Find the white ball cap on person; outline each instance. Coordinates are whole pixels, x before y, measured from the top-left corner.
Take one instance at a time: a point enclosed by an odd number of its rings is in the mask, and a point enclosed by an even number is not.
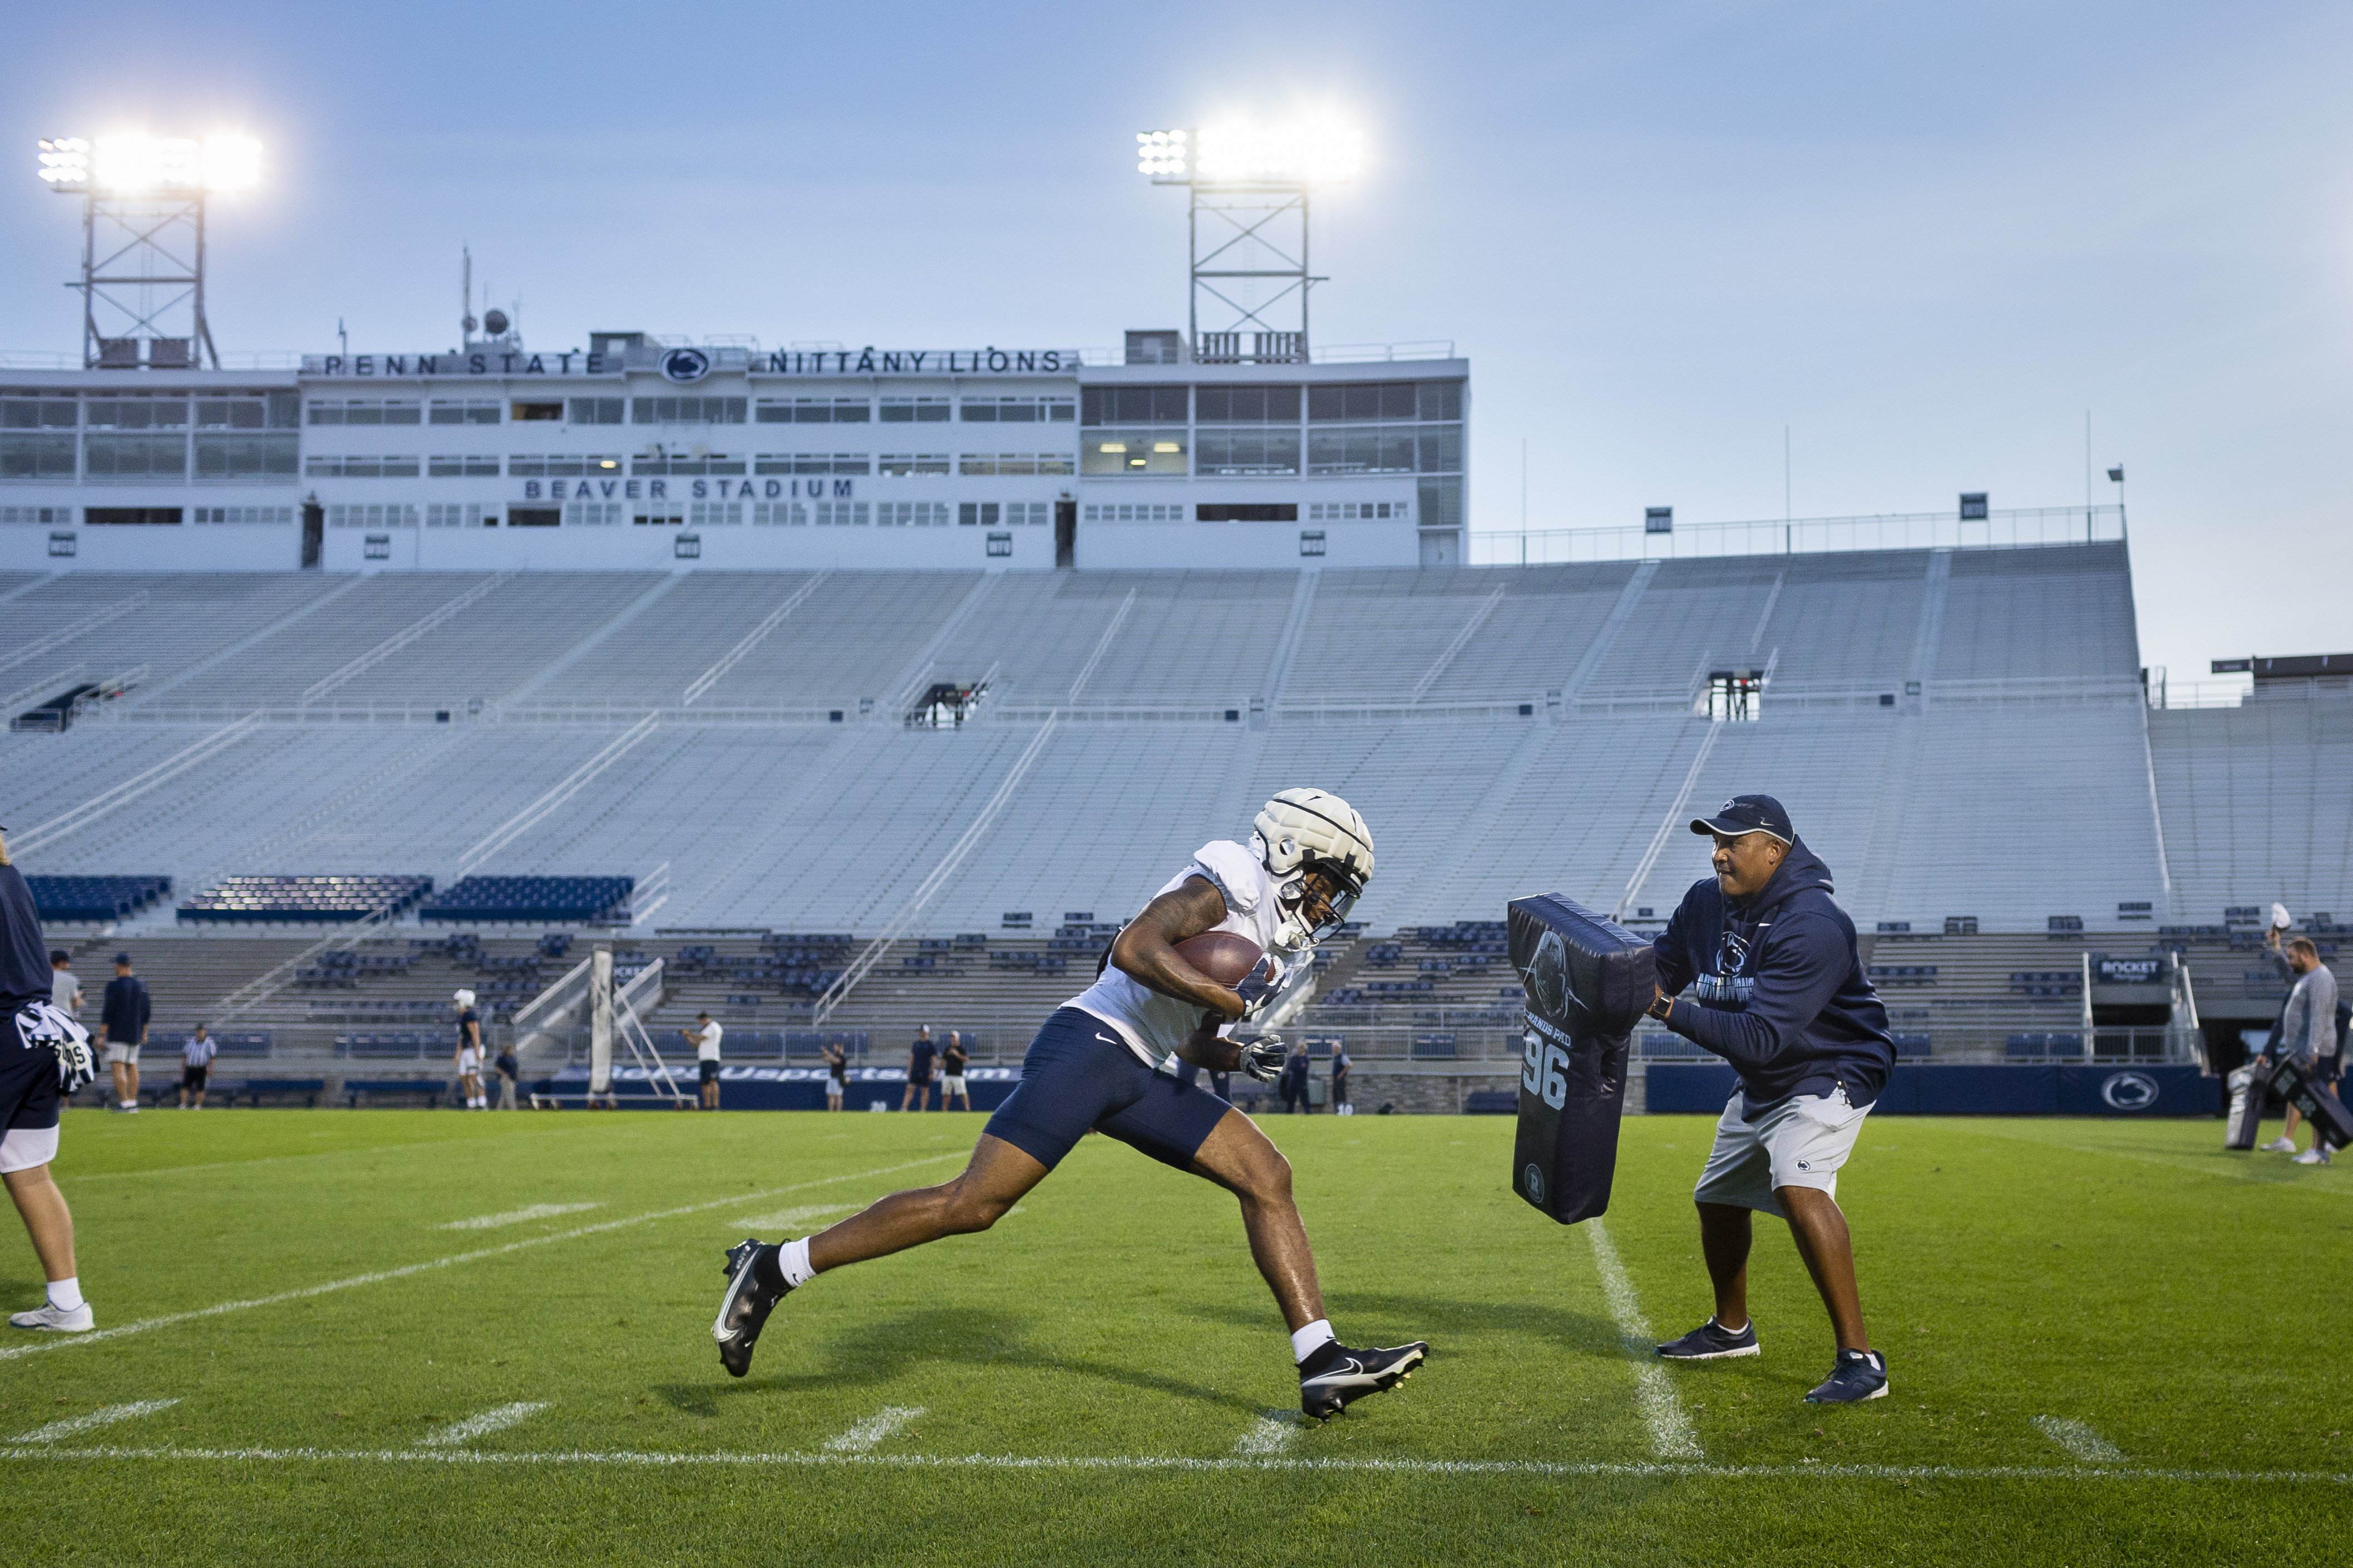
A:
[[[2290,913],[2284,903],[2275,902],[2271,906],[2270,923],[2274,929],[2284,931],[2289,929],[2293,922]]]
[[[476,998],[473,990],[461,988],[456,991],[453,995],[454,1002],[462,1008],[469,1008],[474,1005]]]

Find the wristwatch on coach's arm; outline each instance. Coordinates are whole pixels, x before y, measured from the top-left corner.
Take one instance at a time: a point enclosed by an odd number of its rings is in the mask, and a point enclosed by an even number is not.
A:
[[[1674,998],[1662,993],[1654,996],[1653,1002],[1646,1010],[1646,1015],[1663,1023],[1670,1018]]]

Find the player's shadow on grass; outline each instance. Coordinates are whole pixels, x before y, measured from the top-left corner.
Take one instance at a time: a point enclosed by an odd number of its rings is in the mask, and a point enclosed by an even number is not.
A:
[[[1503,1331],[1534,1338],[1557,1349],[1614,1356],[1625,1354],[1625,1344],[1615,1324],[1607,1318],[1535,1301],[1471,1300],[1426,1295],[1367,1292],[1342,1292],[1327,1297],[1326,1305],[1345,1333],[1359,1335],[1347,1342],[1391,1344],[1423,1338],[1442,1352],[1449,1338]],[[1268,1320],[1263,1310],[1222,1303],[1199,1303],[1187,1310],[1191,1317],[1238,1328],[1265,1330]]]
[[[702,1418],[718,1415],[722,1400],[750,1394],[791,1393],[891,1383],[922,1366],[954,1363],[994,1370],[1019,1367],[1090,1377],[1139,1390],[1256,1415],[1262,1402],[1111,1361],[1045,1353],[1028,1347],[1025,1320],[975,1308],[941,1308],[862,1323],[805,1348],[786,1332],[781,1316],[764,1337],[753,1374],[743,1380],[656,1385],[655,1392],[676,1409]],[[762,1363],[782,1367],[776,1375],[761,1376]]]

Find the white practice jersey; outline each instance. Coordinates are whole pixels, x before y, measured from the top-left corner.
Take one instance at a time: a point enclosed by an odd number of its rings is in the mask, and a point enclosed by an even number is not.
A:
[[[1068,1003],[1111,1026],[1145,1064],[1155,1067],[1195,1030],[1205,1010],[1197,1004],[1152,991],[1113,965],[1108,965],[1092,987]],[[1276,958],[1278,978],[1292,952],[1275,948],[1274,935],[1280,920],[1274,878],[1245,846],[1230,841],[1213,841],[1198,850],[1188,867],[1157,891],[1164,894],[1180,887],[1190,877],[1204,877],[1219,889],[1228,913],[1212,930],[1241,934]]]

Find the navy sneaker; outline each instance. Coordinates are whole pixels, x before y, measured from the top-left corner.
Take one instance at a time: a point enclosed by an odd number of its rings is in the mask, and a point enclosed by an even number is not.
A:
[[[1299,1367],[1302,1407],[1305,1416],[1321,1423],[1340,1413],[1347,1405],[1369,1394],[1388,1391],[1406,1380],[1426,1357],[1429,1346],[1424,1341],[1399,1347],[1356,1350],[1328,1342]]]
[[[793,1287],[762,1278],[776,1268],[771,1258],[768,1271],[757,1267],[763,1253],[773,1255],[777,1248],[765,1246],[755,1238],[749,1238],[728,1250],[725,1270],[730,1280],[711,1331],[726,1371],[738,1379],[747,1374],[754,1347],[771,1311]]]
[[[1677,1339],[1657,1346],[1657,1353],[1661,1358],[1681,1360],[1721,1359],[1761,1354],[1753,1320],[1737,1331],[1725,1331],[1712,1316],[1705,1323]]]
[[[1883,1356],[1877,1352],[1840,1350],[1831,1375],[1805,1396],[1806,1402],[1819,1404],[1840,1404],[1855,1403],[1881,1397],[1888,1393],[1889,1382]]]

